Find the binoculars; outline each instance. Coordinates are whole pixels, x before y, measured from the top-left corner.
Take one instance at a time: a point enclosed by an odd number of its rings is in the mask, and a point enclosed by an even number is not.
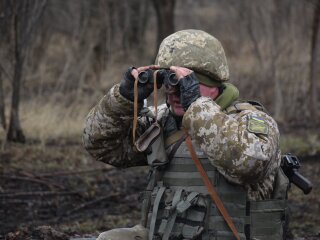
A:
[[[155,74],[156,79],[159,84],[163,84],[167,85],[174,86],[178,85],[179,81],[175,73],[168,69],[161,69],[159,70],[148,70],[140,72],[138,76],[138,80],[140,84],[152,83],[153,82],[154,72],[156,72],[156,76]]]

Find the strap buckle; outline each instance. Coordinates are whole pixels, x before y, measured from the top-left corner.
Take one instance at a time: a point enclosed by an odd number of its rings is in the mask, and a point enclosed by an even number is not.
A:
[[[190,206],[192,206],[195,199],[199,194],[200,193],[195,192],[191,192],[185,200],[181,200],[177,205],[176,210],[178,213],[182,213],[187,210]]]

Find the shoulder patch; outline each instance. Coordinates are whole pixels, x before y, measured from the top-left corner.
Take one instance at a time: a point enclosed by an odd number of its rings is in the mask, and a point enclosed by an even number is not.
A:
[[[253,115],[249,115],[248,118],[247,127],[248,131],[257,134],[263,134],[267,135],[269,130],[269,127],[265,120],[263,118]]]

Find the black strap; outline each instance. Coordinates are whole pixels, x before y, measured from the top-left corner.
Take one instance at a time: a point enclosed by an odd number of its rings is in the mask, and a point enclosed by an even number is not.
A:
[[[251,234],[250,223],[247,223],[246,225],[245,223],[244,232],[247,240],[248,240],[252,239],[250,237]],[[250,201],[247,201],[246,204],[246,217],[249,218],[250,218]]]
[[[186,138],[187,137],[184,133],[181,138],[176,142],[172,148],[172,149],[168,156],[168,162],[170,162],[174,156],[176,152],[182,143]]]

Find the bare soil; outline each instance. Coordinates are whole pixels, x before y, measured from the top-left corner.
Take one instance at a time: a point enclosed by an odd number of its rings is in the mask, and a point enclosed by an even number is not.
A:
[[[93,161],[82,148],[80,143],[65,142],[61,141],[58,143],[54,142],[42,147],[38,144],[16,145],[8,145],[4,150],[0,151],[0,217],[0,239],[18,240],[23,239],[68,239],[72,237],[92,237],[97,236],[99,232],[118,227],[130,227],[138,223],[140,216],[139,212],[140,204],[138,200],[139,192],[146,187],[148,169],[144,167],[125,169],[116,169],[105,164]],[[320,239],[320,192],[319,187],[320,159],[315,158],[303,158],[301,172],[313,182],[314,188],[310,195],[305,195],[293,185],[290,192],[291,219],[290,230],[291,239]]]

